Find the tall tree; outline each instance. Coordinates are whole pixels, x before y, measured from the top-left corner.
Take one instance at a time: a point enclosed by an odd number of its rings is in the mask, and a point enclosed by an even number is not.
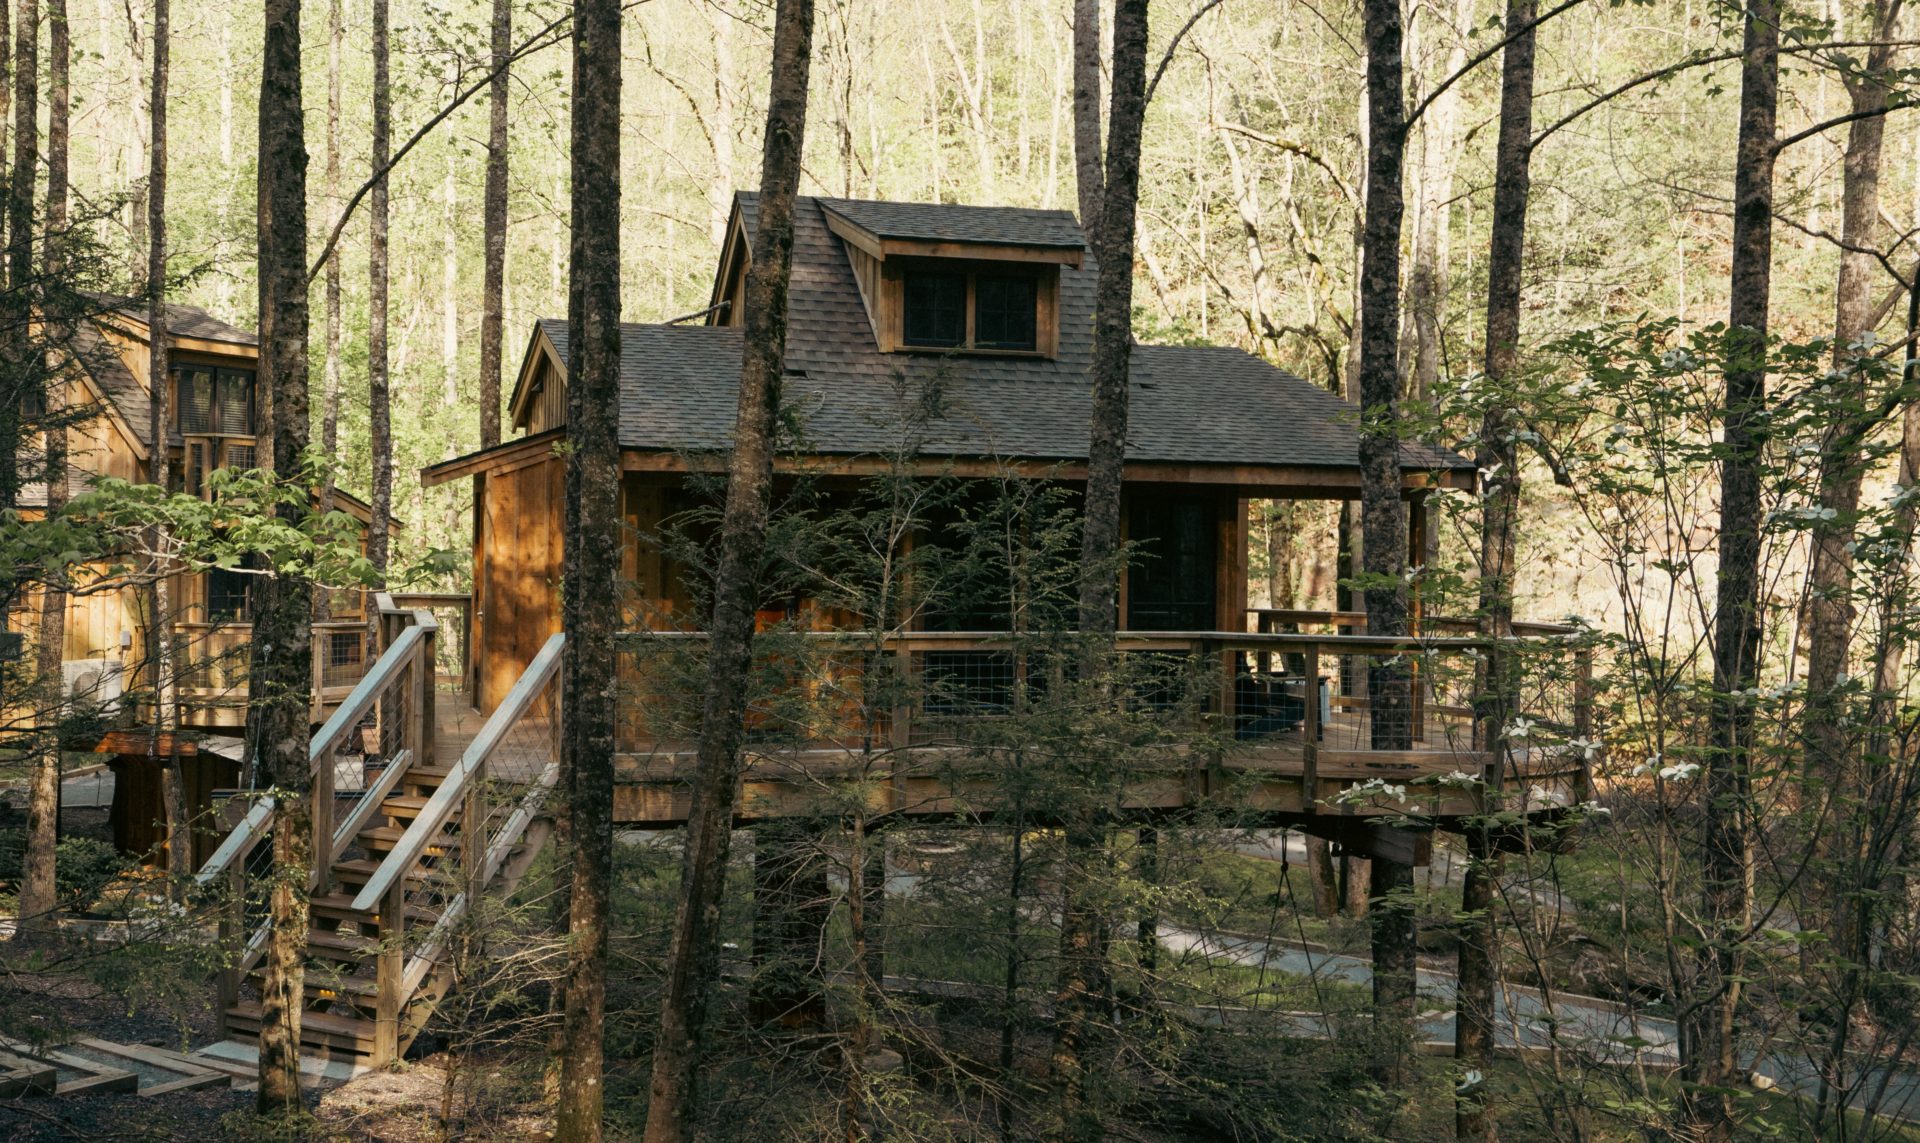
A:
[[[814,0],[778,0],[759,196],[751,257],[745,285],[742,370],[725,506],[721,525],[696,773],[688,819],[680,890],[668,953],[667,979],[653,1061],[647,1143],[677,1143],[690,1137],[707,999],[718,980],[719,926],[735,798],[738,789],[759,577],[769,513],[785,348],[795,200],[801,171],[814,18]]]
[[[498,444],[501,438],[501,383],[505,262],[508,219],[509,132],[508,127],[509,73],[507,64],[511,46],[511,0],[494,0],[491,25],[491,62],[495,70],[489,91],[490,112],[483,212],[484,250],[483,292],[480,334],[480,444],[483,448]]]
[[[170,487],[170,453],[163,445],[171,425],[170,344],[166,312],[168,250],[167,205],[167,108],[170,68],[170,0],[154,0],[148,141],[146,307],[149,334],[148,345],[150,474],[156,487]],[[151,550],[156,553],[149,590],[148,653],[152,660],[154,717],[149,753],[157,753],[164,743],[168,756],[162,784],[169,830],[168,847],[169,867],[178,877],[191,863],[191,840],[181,758],[171,735],[177,713],[173,703],[175,651],[171,628],[172,599],[165,553],[169,538],[160,527],[151,531]]]
[[[278,795],[271,829],[274,864],[259,1043],[258,1109],[267,1115],[301,1110],[299,1053],[309,915],[307,889],[314,840],[310,793],[311,583],[299,575],[277,573],[261,577],[254,587],[252,656],[249,671],[249,744],[256,767]],[[257,227],[260,357],[259,383],[270,409],[268,424],[270,465],[279,480],[300,483],[308,438],[308,335],[306,165],[301,65],[300,0],[266,0],[258,126]],[[297,527],[310,507],[291,499],[276,509],[283,520]]]
[[[604,1012],[612,856],[614,712],[618,704],[615,635],[620,609],[605,606],[620,574],[618,407],[620,380],[620,198],[621,0],[577,0],[574,6],[571,165],[571,217],[565,521],[563,627],[567,641],[563,680],[562,762],[568,795],[569,923],[556,1138],[564,1143],[590,1143],[602,1137]]]
[[[1083,512],[1078,622],[1091,661],[1111,651],[1117,623],[1122,484],[1129,412],[1129,372],[1132,344],[1132,298],[1141,146],[1147,99],[1148,0],[1119,0],[1115,10],[1107,148],[1093,238],[1096,261],[1088,474]],[[1106,840],[1107,822],[1084,814],[1069,824],[1061,927],[1054,1068],[1065,1129],[1074,1138],[1098,1138],[1101,1127],[1084,1103],[1089,1036],[1102,1020],[1098,1008],[1107,991],[1107,919],[1092,875]]]
[[[389,311],[389,178],[391,99],[389,68],[389,0],[372,0],[372,117],[370,147],[372,185],[369,195],[369,303],[368,370],[371,467],[370,516],[367,556],[384,583],[389,561],[389,529],[392,513],[392,434],[388,339]]]
[[[1404,202],[1402,185],[1405,135],[1401,10],[1398,0],[1364,0],[1368,121],[1367,175],[1360,292],[1358,380],[1361,430],[1359,448],[1365,610],[1369,635],[1406,635],[1409,612],[1406,584],[1407,510],[1401,496],[1398,347],[1400,313],[1399,264]],[[1414,953],[1410,866],[1385,856],[1371,860],[1375,1012],[1387,1033],[1376,1071],[1382,1082],[1397,1082],[1404,1061],[1401,1041],[1410,1025],[1414,1004]],[[1412,743],[1411,681],[1406,664],[1399,656],[1370,665],[1368,692],[1373,749],[1405,749]]]
[[[340,357],[342,328],[342,266],[337,250],[328,255],[323,281],[325,354],[321,449],[328,458],[337,456],[339,408],[342,377]],[[340,209],[342,85],[344,32],[343,0],[328,0],[328,68],[324,179],[324,191],[330,217],[338,215]],[[329,467],[322,488],[322,512],[333,507],[334,473]],[[326,610],[323,599],[319,609]]]
[[[1882,418],[1871,402],[1854,391],[1853,370],[1871,361],[1871,351],[1857,341],[1879,317],[1871,289],[1880,269],[1875,252],[1880,242],[1881,179],[1893,33],[1902,0],[1871,0],[1866,8],[1874,42],[1865,52],[1858,72],[1843,73],[1852,115],[1842,170],[1840,259],[1833,303],[1834,373],[1829,375],[1829,396],[1837,410],[1823,438],[1819,462],[1818,503],[1832,515],[1814,524],[1802,621],[1808,637],[1807,690],[1803,737],[1809,775],[1823,785],[1825,795],[1840,804],[1858,795],[1848,758],[1850,734],[1846,726],[1844,689],[1854,617],[1854,541],[1865,462],[1860,445]],[[1843,956],[1852,954],[1846,933],[1828,932]],[[1826,918],[1807,914],[1801,922],[1824,927]],[[1817,893],[1831,904],[1845,895]]]
[[[36,672],[45,692],[40,702],[43,733],[35,744],[28,808],[28,838],[24,859],[19,914],[22,933],[31,940],[55,931],[55,849],[57,842],[60,774],[59,721],[64,708],[63,677],[66,595],[51,576],[40,599]],[[44,447],[42,471],[46,510],[49,518],[66,504],[66,433],[59,423],[61,398],[52,374],[31,357],[24,331],[15,334],[21,351],[12,362],[19,390],[39,389]],[[33,182],[28,173],[26,214],[14,216],[16,248],[9,251],[9,265],[17,304],[32,306],[40,286],[31,267]],[[58,131],[61,191],[64,200],[66,131],[64,63],[56,59],[54,120]],[[48,221],[43,257],[54,252],[52,185],[50,178]],[[59,47],[66,44],[65,8],[60,5]],[[50,144],[49,162],[55,157]]]
[[[39,20],[37,0],[19,0],[15,31],[13,71],[14,151],[7,187],[6,218],[8,229],[6,260],[10,303],[22,309],[9,318],[5,367],[9,371],[8,391],[0,401],[0,510],[17,505],[21,481],[19,457],[22,434],[21,404],[34,371],[27,360],[26,309],[30,304],[35,233],[34,192],[38,166],[38,62],[37,43]]]
[[[1104,196],[1101,154],[1103,132],[1100,100],[1101,80],[1101,0],[1073,0],[1072,47],[1072,96],[1074,154],[1080,223],[1090,238],[1099,234],[1101,208]]]
[[[1504,24],[1509,38],[1504,48],[1489,247],[1484,366],[1490,398],[1483,412],[1476,460],[1482,474],[1479,600],[1482,633],[1491,639],[1483,656],[1481,739],[1495,759],[1481,775],[1489,803],[1496,799],[1506,771],[1503,732],[1509,721],[1504,695],[1507,666],[1501,641],[1511,636],[1520,480],[1516,439],[1505,388],[1517,374],[1532,135],[1536,0],[1508,0]],[[1458,956],[1455,1054],[1463,1069],[1490,1076],[1495,1044],[1495,878],[1499,869],[1486,821],[1472,822],[1468,836],[1469,859],[1462,884],[1462,927]],[[1485,1084],[1462,1084],[1456,1097],[1456,1138],[1489,1142],[1497,1137],[1496,1120],[1487,1105]]]
[[[1710,747],[1704,765],[1701,940],[1694,989],[1682,1019],[1683,1078],[1689,1082],[1682,1113],[1702,1140],[1731,1140],[1735,1113],[1728,1091],[1741,1076],[1736,1033],[1753,891],[1751,757],[1755,707],[1742,695],[1756,685],[1761,641],[1759,591],[1761,469],[1765,444],[1766,374],[1779,73],[1779,7],[1774,0],[1749,0],[1745,6],[1734,198],[1724,400],[1718,583],[1715,603]]]

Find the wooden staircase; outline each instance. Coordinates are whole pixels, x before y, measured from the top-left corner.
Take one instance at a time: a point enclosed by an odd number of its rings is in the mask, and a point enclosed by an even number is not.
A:
[[[557,677],[563,639],[552,638],[458,760],[444,766],[415,760],[432,758],[433,620],[421,611],[403,621],[378,662],[313,740],[316,824],[301,1031],[302,1054],[357,1068],[381,1066],[396,1059],[420,1032],[452,981],[446,955],[469,903],[480,894],[512,894],[552,833],[543,805],[559,774],[551,727],[557,726]],[[225,933],[240,952],[222,976],[220,1006],[229,1059],[242,1047],[256,1048],[261,1025],[267,926],[246,871],[270,855],[271,798],[262,798],[199,874],[202,884],[229,881]],[[333,779],[358,767],[360,789],[342,793]],[[379,751],[367,749],[361,733],[370,721],[378,732]],[[510,742],[519,754],[502,773],[503,747]]]

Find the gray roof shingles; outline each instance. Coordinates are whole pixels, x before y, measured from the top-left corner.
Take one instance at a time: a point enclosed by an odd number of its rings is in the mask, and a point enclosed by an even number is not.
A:
[[[884,454],[897,448],[906,422],[903,395],[940,391],[939,413],[923,426],[923,454],[1069,461],[1086,457],[1089,430],[1093,260],[1061,268],[1062,326],[1058,358],[880,353],[840,240],[827,230],[822,206],[838,210],[846,203],[802,198],[796,208],[784,403],[803,425],[803,448],[826,454]],[[1128,460],[1203,464],[1352,467],[1358,460],[1357,410],[1326,391],[1235,348],[1138,345],[1133,352]],[[622,328],[621,444],[629,448],[664,451],[725,449],[732,438],[742,342],[738,328],[625,324]],[[1471,463],[1447,451],[1406,444],[1403,465],[1412,470],[1471,468]],[[547,318],[539,325],[566,361],[567,323]],[[995,215],[1033,215],[1035,228],[1057,227],[1056,213],[995,208]],[[752,195],[739,200],[750,233],[755,219]],[[906,205],[926,215],[960,208]]]

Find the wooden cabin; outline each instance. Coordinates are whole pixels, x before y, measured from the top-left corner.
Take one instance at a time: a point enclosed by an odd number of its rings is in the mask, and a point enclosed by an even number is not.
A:
[[[1062,211],[806,198],[796,208],[784,402],[802,445],[782,452],[779,469],[850,480],[887,469],[900,449],[902,393],[939,394],[915,425],[915,462],[930,473],[988,477],[1013,469],[1072,483],[1083,480],[1089,427],[1094,262],[1076,220]],[[1134,349],[1124,517],[1128,537],[1153,556],[1130,569],[1123,582],[1121,627],[1132,630],[1248,632],[1247,501],[1259,498],[1354,498],[1359,490],[1357,411],[1326,391],[1236,348],[1139,345]],[[742,347],[740,302],[756,218],[756,195],[739,194],[719,254],[709,307],[701,324],[623,325],[620,429],[631,614],[639,624],[699,626],[673,562],[642,539],[687,501],[689,473],[720,470],[733,428]],[[425,485],[472,479],[475,705],[491,711],[560,622],[567,327],[560,319],[536,322],[510,401],[515,440],[423,470]],[[1409,444],[1403,448],[1404,486],[1417,530],[1427,489],[1472,487],[1473,465],[1454,454]]]
[[[218,469],[256,467],[260,406],[256,386],[258,335],[219,320],[197,307],[175,304],[168,307],[171,427],[166,444],[173,488],[208,496],[208,474]],[[150,480],[152,455],[148,320],[144,301],[101,298],[98,311],[74,328],[66,406],[94,412],[69,432],[69,493],[78,494],[96,477]],[[233,729],[244,725],[251,586],[257,576],[212,568],[170,577],[171,632],[181,670],[178,692],[180,725],[201,729]],[[114,701],[146,662],[142,592],[129,587],[70,596],[62,662],[69,692],[98,701]],[[368,663],[367,625],[359,592],[333,594],[333,614],[315,626],[316,717],[345,696]],[[367,526],[372,518],[369,506],[351,494],[336,492],[337,505]],[[28,488],[22,507],[44,507],[45,488]]]

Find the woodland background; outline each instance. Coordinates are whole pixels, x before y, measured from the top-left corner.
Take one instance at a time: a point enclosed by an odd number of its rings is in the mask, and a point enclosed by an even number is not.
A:
[[[1364,103],[1359,11],[1283,0],[1219,4],[1182,39],[1149,108],[1143,164],[1136,333],[1143,341],[1239,344],[1322,385],[1344,386],[1353,317]],[[1726,51],[1739,34],[1736,16],[1713,4],[1582,5],[1541,25],[1537,132],[1647,71],[1676,70],[1579,115],[1535,149],[1523,327],[1536,345],[1599,321],[1653,317],[1703,324],[1725,316],[1737,61],[1674,67]],[[865,4],[833,0],[819,10],[803,194],[1074,208],[1070,10],[1061,2]],[[623,317],[659,321],[705,307],[731,192],[756,186],[772,8],[733,0],[650,0],[628,8],[623,109]],[[419,143],[392,173],[394,464],[401,567],[436,549],[464,549],[468,489],[421,490],[411,473],[476,447],[487,101],[483,90]],[[175,12],[169,225],[179,297],[246,327],[254,322],[252,195],[260,14],[251,5],[209,1]],[[1417,123],[1409,147],[1405,341],[1410,390],[1477,365],[1499,69],[1488,64],[1449,89]],[[534,319],[566,313],[568,53],[556,45],[513,68],[503,392],[510,387]],[[141,5],[84,0],[74,6],[74,182],[83,195],[125,198],[99,237],[126,253],[129,284],[144,272],[145,20]],[[371,73],[364,3],[304,6],[313,251],[367,174]],[[1830,329],[1843,131],[1831,131],[1784,151],[1778,171],[1774,319],[1781,337],[1802,341]],[[487,4],[409,4],[393,14],[395,144],[487,72]],[[1605,614],[1615,607],[1569,508],[1537,480],[1522,513],[1520,615]],[[365,379],[367,251],[363,217],[342,236],[342,334],[330,356],[315,282],[315,408],[327,386],[339,394],[344,480],[363,494],[370,480]],[[1408,102],[1500,38],[1495,4],[1412,4],[1408,20]],[[1891,240],[1920,226],[1920,117],[1889,117],[1882,223]],[[1782,135],[1846,111],[1846,91],[1831,71],[1789,56],[1782,83]],[[1280,567],[1300,606],[1332,604],[1332,514],[1299,520],[1306,542]],[[514,43],[526,40],[565,10],[535,2],[516,13]],[[1166,10],[1154,19],[1153,62],[1189,13]],[[1809,12],[1848,39],[1842,4]],[[1889,303],[1880,316],[1890,330],[1905,310]]]

